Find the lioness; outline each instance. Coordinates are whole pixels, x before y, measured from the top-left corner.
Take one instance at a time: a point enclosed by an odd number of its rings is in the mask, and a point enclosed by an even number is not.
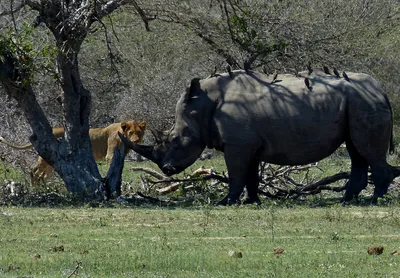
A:
[[[118,131],[135,143],[141,143],[143,138],[146,127],[146,122],[126,121],[119,123],[114,123],[104,128],[93,128],[89,129],[89,134],[94,158],[97,160],[105,158],[107,162],[110,162],[113,156],[114,149],[122,143],[117,133]],[[45,181],[53,172],[53,168],[44,159],[39,156],[37,163],[30,172],[31,180],[31,184],[35,184],[40,180]],[[4,138],[0,136],[0,141],[13,148],[18,149],[28,149],[33,147],[32,144],[27,144],[22,146],[18,146],[8,142]],[[53,135],[57,138],[64,136],[64,128],[57,127],[59,128],[53,128]],[[126,154],[131,150],[126,147]]]

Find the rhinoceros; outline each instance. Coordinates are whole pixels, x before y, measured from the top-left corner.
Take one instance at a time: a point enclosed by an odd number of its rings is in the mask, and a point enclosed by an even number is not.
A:
[[[226,205],[239,203],[242,192],[246,186],[245,203],[260,203],[258,196],[258,164],[262,161],[280,165],[301,165],[318,161],[332,154],[345,141],[351,160],[351,172],[342,201],[348,201],[356,197],[367,186],[369,165],[375,187],[373,200],[386,194],[389,186],[394,177],[400,175],[400,171],[387,163],[386,158],[390,146],[392,147],[392,129],[393,123],[391,107],[387,97],[379,83],[368,74],[347,72],[348,80],[325,74],[307,76],[307,83],[302,75],[282,74],[275,80],[270,76],[253,71],[237,70],[201,80],[193,79],[188,89],[181,96],[176,106],[175,123],[168,133],[153,132],[156,138],[156,145],[152,146],[135,144],[121,136],[126,145],[133,150],[156,163],[167,176],[179,173],[196,161],[206,147],[223,151],[229,177],[228,195],[217,204]]]

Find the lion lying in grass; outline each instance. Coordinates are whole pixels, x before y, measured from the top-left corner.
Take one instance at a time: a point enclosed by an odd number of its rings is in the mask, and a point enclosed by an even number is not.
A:
[[[118,135],[118,131],[135,143],[141,143],[143,138],[146,127],[146,122],[126,121],[119,123],[114,123],[104,128],[93,128],[89,129],[89,133],[94,159],[99,160],[105,158],[107,163],[112,160],[114,149],[120,145],[121,141]],[[40,155],[37,162],[30,173],[31,179],[31,185],[35,184],[39,181],[44,181],[52,175],[53,169],[51,165],[46,162]],[[7,141],[2,137],[0,137],[0,142],[1,142],[15,149],[29,149],[33,147],[32,144],[28,144],[21,146],[15,145]],[[53,128],[53,135],[57,138],[64,136],[64,128]],[[131,150],[126,147],[126,154]]]

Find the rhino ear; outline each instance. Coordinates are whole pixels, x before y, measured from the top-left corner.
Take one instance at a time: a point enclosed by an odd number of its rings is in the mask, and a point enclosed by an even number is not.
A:
[[[200,88],[200,80],[199,78],[195,78],[193,79],[192,79],[190,87],[187,90],[185,95],[185,99],[188,100],[190,98],[196,97],[199,96]]]
[[[161,131],[153,128],[151,129],[150,130],[154,137],[157,144],[159,144],[166,140],[168,136],[168,132],[164,131]]]

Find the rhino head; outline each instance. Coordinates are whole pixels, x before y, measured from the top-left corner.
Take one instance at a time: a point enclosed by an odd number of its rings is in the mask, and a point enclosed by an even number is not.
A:
[[[156,145],[141,145],[133,143],[120,134],[119,135],[127,147],[132,149],[136,152],[157,164],[164,174],[170,176],[181,172],[195,162],[205,148],[206,144],[202,137],[203,121],[206,122],[206,119],[203,119],[204,114],[201,110],[203,107],[200,95],[205,94],[200,88],[200,83],[199,79],[193,79],[191,85],[181,97],[176,106],[175,122],[172,128],[168,131],[151,130],[156,142]]]

